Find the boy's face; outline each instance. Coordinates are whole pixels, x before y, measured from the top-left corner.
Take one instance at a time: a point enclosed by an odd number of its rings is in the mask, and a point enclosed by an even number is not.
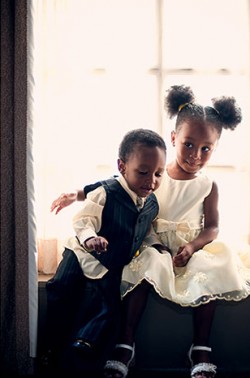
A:
[[[164,150],[158,147],[150,147],[143,145],[138,145],[133,153],[129,157],[126,163],[119,159],[118,162],[118,167],[120,172],[126,180],[128,185],[131,190],[135,192],[138,196],[142,197],[146,197],[156,190],[159,186],[161,182],[163,174],[165,170],[166,160],[166,154]]]

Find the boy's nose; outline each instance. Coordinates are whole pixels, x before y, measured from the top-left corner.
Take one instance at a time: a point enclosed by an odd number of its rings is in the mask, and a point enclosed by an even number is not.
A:
[[[156,179],[154,175],[153,175],[149,177],[148,177],[146,181],[146,184],[149,186],[153,185],[154,183],[155,185]]]

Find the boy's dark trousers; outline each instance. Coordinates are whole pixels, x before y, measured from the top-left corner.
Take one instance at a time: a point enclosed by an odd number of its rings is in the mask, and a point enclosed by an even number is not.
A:
[[[86,291],[80,301],[80,306],[78,316],[76,320],[76,338],[84,340],[95,346],[100,347],[117,334],[120,327],[121,309],[121,296],[120,292],[121,276],[122,271],[118,271],[117,268],[114,270],[109,270],[101,279],[86,279]],[[86,302],[86,296],[90,299],[88,305]],[[86,305],[88,306],[87,311],[86,310]]]
[[[120,323],[120,310],[121,302],[120,287],[122,270],[110,270],[100,279],[90,279],[85,277],[74,252],[68,249],[64,250],[62,259],[53,278],[48,281],[46,286],[47,296],[47,333],[48,345],[50,349],[60,353],[69,343],[73,343],[76,339],[82,339],[89,342],[90,344],[98,346],[103,342],[105,346],[105,339],[113,338],[115,344],[115,338],[118,334]]]
[[[54,276],[46,283],[47,303],[46,336],[48,348],[55,352],[61,352],[68,343],[70,339],[75,323],[75,319],[79,304],[79,298],[86,285],[84,276],[76,256],[72,250],[65,249],[63,253],[63,257]]]

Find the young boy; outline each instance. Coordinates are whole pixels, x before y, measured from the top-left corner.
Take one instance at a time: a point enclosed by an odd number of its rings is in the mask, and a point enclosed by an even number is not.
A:
[[[152,222],[158,213],[158,204],[154,192],[160,185],[166,162],[166,146],[164,140],[155,132],[145,129],[136,129],[126,134],[121,143],[119,149],[118,167],[121,177],[103,181],[102,185],[88,194],[81,210],[73,219],[73,224],[76,235],[67,241],[61,262],[54,277],[46,284],[48,304],[48,332],[50,340],[50,347],[56,350],[62,346],[68,324],[72,325],[70,332],[71,338],[73,329],[72,346],[81,351],[89,353],[96,350],[107,334],[112,328],[112,335],[116,335],[119,327],[121,298],[120,291],[122,268],[131,261],[134,255],[140,253],[139,249],[150,230]],[[84,302],[85,288],[87,284],[95,294],[88,308],[88,317],[81,308],[81,304]]]

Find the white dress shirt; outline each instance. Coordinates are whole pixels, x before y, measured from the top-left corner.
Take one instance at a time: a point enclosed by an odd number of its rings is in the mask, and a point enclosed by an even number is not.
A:
[[[96,189],[88,193],[82,208],[73,218],[73,227],[77,237],[72,237],[67,240],[65,244],[65,247],[73,250],[77,257],[85,276],[97,279],[103,277],[107,270],[102,264],[83,247],[85,241],[92,237],[96,237],[101,228],[102,212],[106,202],[106,192],[103,186],[101,186]],[[123,176],[120,176],[117,180],[129,195],[137,207],[137,194],[131,190]],[[145,198],[143,198],[143,205],[145,201]],[[79,243],[77,240],[78,237]]]

